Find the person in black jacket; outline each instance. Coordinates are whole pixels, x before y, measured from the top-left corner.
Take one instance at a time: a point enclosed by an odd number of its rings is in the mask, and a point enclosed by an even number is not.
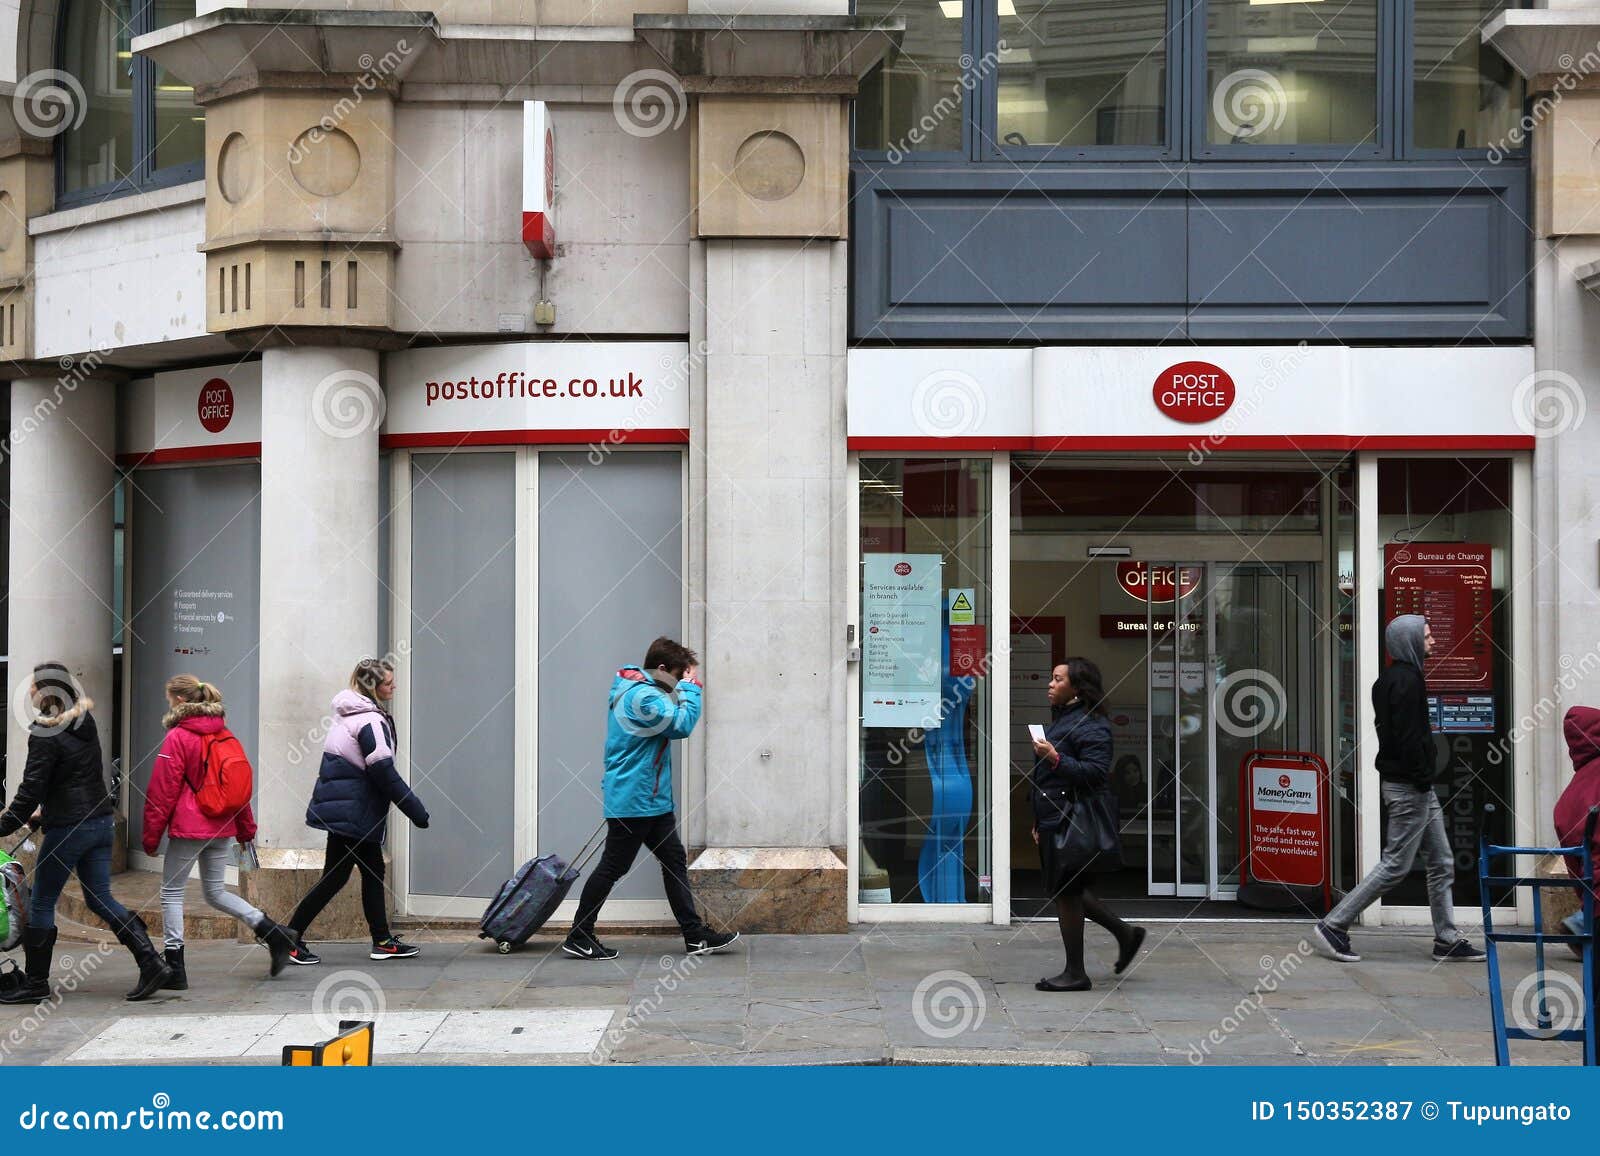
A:
[[[1119,949],[1114,971],[1120,975],[1136,956],[1147,932],[1120,919],[1092,893],[1093,870],[1070,872],[1052,861],[1052,835],[1068,817],[1073,799],[1108,790],[1112,751],[1110,724],[1106,717],[1102,676],[1097,664],[1077,656],[1053,668],[1048,691],[1053,716],[1043,739],[1035,741],[1031,799],[1035,815],[1034,838],[1039,848],[1045,886],[1053,891],[1066,958],[1065,968],[1059,975],[1037,981],[1038,990],[1062,992],[1090,990],[1091,983],[1084,966],[1085,915],[1114,935]]]
[[[1399,884],[1409,874],[1420,849],[1426,860],[1428,894],[1435,936],[1432,957],[1440,962],[1483,961],[1487,956],[1463,937],[1455,926],[1452,892],[1455,871],[1454,858],[1434,784],[1438,766],[1423,668],[1434,642],[1430,628],[1420,614],[1394,617],[1385,630],[1385,645],[1391,661],[1371,688],[1378,742],[1375,764],[1382,780],[1381,795],[1389,816],[1386,842],[1378,865],[1314,927],[1313,941],[1323,955],[1342,962],[1359,962],[1347,931],[1361,911]]]
[[[49,977],[56,937],[55,910],[61,893],[72,873],[78,876],[88,907],[108,925],[139,966],[139,981],[124,997],[130,1001],[145,1000],[171,977],[167,963],[151,943],[143,920],[120,904],[109,890],[115,801],[109,787],[92,707],[62,663],[48,662],[34,667],[31,694],[33,709],[24,774],[8,808],[0,816],[0,837],[10,835],[25,824],[43,828],[44,834],[33,875],[28,925],[24,933],[24,983],[0,993],[0,1003],[37,1003],[50,998]]]

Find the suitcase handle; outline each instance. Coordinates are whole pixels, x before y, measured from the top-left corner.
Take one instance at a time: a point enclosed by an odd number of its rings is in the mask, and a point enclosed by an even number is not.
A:
[[[571,863],[571,868],[581,872],[593,856],[604,844],[603,836],[607,829],[607,821],[603,818],[598,827],[585,842]]]

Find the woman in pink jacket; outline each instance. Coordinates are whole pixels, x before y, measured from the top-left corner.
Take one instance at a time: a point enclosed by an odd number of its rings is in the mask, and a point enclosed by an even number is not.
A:
[[[187,880],[198,862],[204,897],[212,907],[243,922],[271,952],[270,975],[277,976],[297,943],[293,933],[226,888],[224,876],[229,842],[251,843],[257,828],[248,802],[234,814],[215,818],[203,812],[195,794],[204,781],[204,757],[211,737],[226,732],[221,693],[216,687],[185,673],[169,679],[165,688],[171,710],[162,719],[167,732],[150,777],[143,816],[143,849],[154,857],[163,835],[169,836],[163,866],[162,904],[167,962],[173,975],[163,987],[174,990],[188,989],[184,957],[184,900]]]

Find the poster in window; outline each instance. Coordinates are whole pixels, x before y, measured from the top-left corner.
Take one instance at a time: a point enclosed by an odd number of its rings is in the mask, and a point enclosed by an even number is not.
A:
[[[863,725],[867,727],[934,728],[943,720],[940,706],[942,590],[942,557],[938,554],[870,554],[863,557],[863,645],[862,666]]]

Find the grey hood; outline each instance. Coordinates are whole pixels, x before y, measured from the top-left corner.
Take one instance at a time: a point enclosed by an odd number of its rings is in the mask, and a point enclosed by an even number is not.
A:
[[[1426,624],[1424,616],[1412,614],[1398,616],[1389,622],[1385,631],[1385,643],[1388,654],[1394,661],[1409,663],[1419,669],[1423,668],[1425,658],[1424,635]]]

